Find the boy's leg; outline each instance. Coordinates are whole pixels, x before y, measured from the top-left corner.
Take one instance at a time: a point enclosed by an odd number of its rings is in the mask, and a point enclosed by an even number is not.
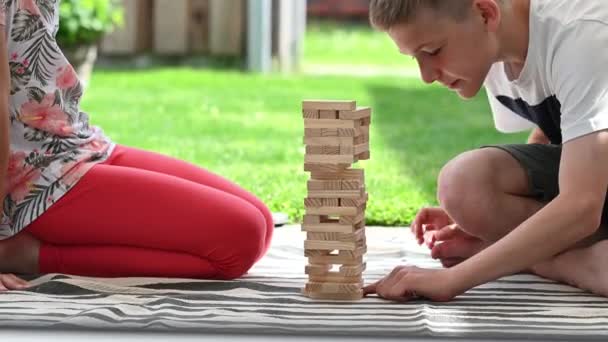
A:
[[[501,238],[540,209],[558,194],[558,183],[559,163],[561,155],[561,146],[553,145],[527,145],[506,145],[480,149],[462,154],[447,164],[441,172],[439,177],[438,196],[442,207],[466,234],[455,235],[459,238],[447,241],[436,246],[432,252],[433,256],[449,266],[462,261]],[[602,231],[582,242],[577,246],[588,246],[602,239]]]
[[[195,165],[172,157],[153,152],[125,146],[119,144],[115,149],[108,161],[103,164],[135,168],[145,170],[157,172],[174,176],[204,185],[232,194],[249,202],[260,210],[265,217],[267,227],[265,240],[266,242],[264,250],[259,255],[258,259],[262,257],[269,247],[273,232],[274,226],[271,213],[265,204],[253,194],[234,183],[222,177]]]
[[[463,231],[484,241],[493,242],[501,238],[540,209],[551,199],[557,195],[557,174],[559,166],[559,151],[550,146],[522,145],[510,145],[498,147],[484,148],[464,153],[449,162],[441,171],[438,182],[438,199],[441,206]],[[546,167],[546,173],[541,175],[540,167]],[[554,179],[555,186],[549,186]]]
[[[591,292],[600,295],[608,297],[608,272],[604,269],[608,263],[608,240],[603,240],[597,242],[590,246],[575,249],[564,252],[549,260],[532,267],[532,271],[540,276],[571,285]]]
[[[263,213],[248,201],[223,191],[169,175],[139,169],[100,164],[94,167],[59,201],[24,230],[43,242],[40,248],[40,271],[44,273],[59,272],[101,276],[173,276],[207,278],[232,278],[240,276],[248,270],[266,248],[267,221]]]

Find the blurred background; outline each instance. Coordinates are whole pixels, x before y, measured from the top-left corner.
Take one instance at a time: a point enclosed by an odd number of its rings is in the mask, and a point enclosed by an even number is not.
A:
[[[293,223],[301,220],[308,176],[303,170],[304,147],[301,102],[304,98],[356,100],[358,106],[372,106],[371,159],[355,166],[365,168],[367,188],[370,196],[367,212],[367,225],[408,225],[421,206],[435,205],[435,182],[441,166],[458,154],[485,144],[524,142],[526,134],[502,135],[495,132],[485,94],[481,93],[473,100],[463,102],[454,94],[436,85],[426,85],[419,80],[416,62],[400,54],[387,36],[370,28],[368,21],[368,0],[62,0],[58,43],[87,86],[81,108],[90,114],[92,123],[102,127],[115,142],[163,153],[187,160],[230,179],[257,195],[275,212],[286,212]]]

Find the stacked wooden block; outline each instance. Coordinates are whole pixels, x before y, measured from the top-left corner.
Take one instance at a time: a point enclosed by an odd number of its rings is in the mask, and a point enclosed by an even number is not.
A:
[[[303,111],[305,132],[304,143],[306,145],[305,168],[311,175],[307,185],[308,195],[305,201],[306,212],[303,222],[302,229],[307,232],[307,238],[304,243],[305,255],[309,260],[305,270],[309,280],[302,292],[309,297],[316,299],[355,300],[362,298],[363,275],[365,268],[363,257],[367,250],[365,235],[365,210],[368,197],[365,188],[364,170],[351,168],[352,164],[360,160],[369,159],[369,128],[371,116],[371,108],[357,108],[355,101],[303,101]]]

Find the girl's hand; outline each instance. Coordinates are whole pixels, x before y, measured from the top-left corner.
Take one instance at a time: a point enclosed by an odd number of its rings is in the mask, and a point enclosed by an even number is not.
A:
[[[28,282],[12,274],[0,274],[0,291],[17,290],[22,290],[30,286]]]

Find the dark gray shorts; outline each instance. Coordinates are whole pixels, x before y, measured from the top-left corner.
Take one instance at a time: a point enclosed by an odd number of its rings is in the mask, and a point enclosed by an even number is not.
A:
[[[542,202],[548,202],[555,198],[559,193],[559,185],[558,181],[559,169],[562,147],[561,145],[527,144],[509,144],[505,145],[498,145],[484,146],[484,148],[490,147],[494,148],[498,148],[507,152],[517,160],[524,169],[528,175],[530,196]],[[608,200],[603,207],[602,222],[604,224],[608,223]]]

